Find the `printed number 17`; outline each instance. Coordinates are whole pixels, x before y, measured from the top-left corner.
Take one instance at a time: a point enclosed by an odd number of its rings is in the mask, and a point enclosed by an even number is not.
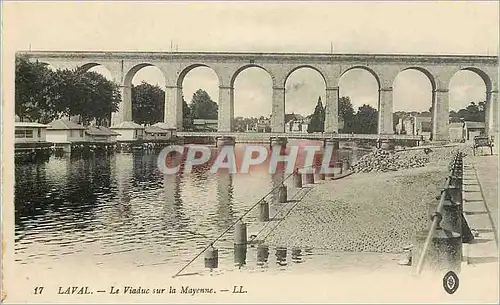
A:
[[[39,287],[35,287],[34,290],[34,294],[41,294],[44,288],[45,287],[40,286]]]

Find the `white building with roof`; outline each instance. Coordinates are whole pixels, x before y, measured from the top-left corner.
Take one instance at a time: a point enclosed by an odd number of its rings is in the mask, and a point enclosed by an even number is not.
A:
[[[47,129],[47,141],[58,144],[70,144],[76,142],[82,142],[86,140],[85,135],[85,127],[70,121],[61,119],[52,121]]]
[[[473,140],[475,136],[485,135],[486,133],[486,127],[485,122],[481,122],[465,121],[463,125],[464,131],[464,135],[465,139],[471,141]]]
[[[169,131],[171,134],[171,136],[176,136],[176,128],[174,128],[170,127],[167,123],[163,122],[159,122],[152,125],[150,125],[156,127]]]
[[[110,127],[111,131],[113,131],[120,134],[117,137],[117,141],[122,142],[135,141],[144,139],[144,126],[143,126],[131,121],[126,121],[119,124]]]
[[[117,138],[120,134],[106,127],[102,126],[89,126],[85,131],[85,137],[88,142],[101,143],[107,143],[111,144],[117,142]]]
[[[154,125],[150,125],[152,126],[145,127],[144,131],[145,133],[144,139],[147,140],[169,140],[173,135],[173,130],[171,129],[164,129]]]
[[[193,125],[195,130],[200,131],[217,131],[218,125],[218,120],[216,119],[193,119]]]
[[[15,144],[24,143],[43,143],[47,142],[46,136],[46,132],[49,125],[33,122],[15,122]]]

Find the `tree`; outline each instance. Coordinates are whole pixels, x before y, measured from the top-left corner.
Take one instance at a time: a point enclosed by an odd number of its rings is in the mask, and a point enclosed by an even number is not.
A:
[[[310,121],[309,123],[307,132],[309,133],[316,132],[322,132],[324,131],[325,111],[321,101],[321,96],[320,98],[319,96],[318,101],[313,114],[312,113]]]
[[[392,117],[393,121],[392,120],[393,124],[393,131],[396,135],[397,131],[397,126],[399,123],[400,118],[402,118],[402,116],[401,116],[397,113],[393,113]],[[403,130],[403,126],[401,126],[401,133]]]
[[[253,128],[257,127],[259,120],[260,119],[252,117],[248,118],[244,118],[240,116],[241,117],[236,117],[234,120],[234,131],[239,132],[243,132],[247,131],[247,125],[249,128]],[[262,121],[264,118],[262,115],[261,117]]]
[[[452,110],[451,110],[449,114],[450,121],[448,122],[453,123],[458,123],[462,121],[462,119],[460,117],[459,113]]]
[[[358,108],[358,111],[355,116],[355,121],[354,132],[358,134],[376,134],[378,130],[378,114],[377,110],[372,107],[368,105],[364,104],[364,105]]]
[[[450,123],[468,121],[481,122],[485,122],[485,110],[486,104],[484,101],[477,104],[472,102],[465,108],[460,109],[457,111],[451,110],[449,113]]]
[[[37,62],[31,62],[27,59],[23,57],[17,57],[15,64],[15,113],[19,116],[21,120],[37,121],[43,123],[47,123],[57,117],[55,93],[52,89],[54,82],[53,78],[51,77],[53,73],[45,64]]]
[[[339,106],[338,110],[339,116],[343,120],[344,124],[344,126],[339,132],[345,133],[349,133],[353,132],[353,128],[355,116],[354,108],[353,107],[349,97],[341,97],[339,100]]]
[[[73,72],[77,74],[77,81],[76,83],[79,101],[76,101],[76,104],[81,106],[79,111],[72,111],[81,117],[81,124],[88,125],[91,120],[96,120],[97,124],[100,125],[106,120],[112,112],[118,111],[118,106],[121,101],[121,97],[118,85],[113,82],[108,80],[101,74],[94,72],[88,72],[82,73],[77,70]]]
[[[118,105],[121,99],[118,86],[101,75],[94,72],[84,72],[80,70],[62,70],[52,71],[43,64],[37,62],[33,63],[19,56],[16,60],[16,74],[15,111],[20,118],[43,123],[47,123],[64,115],[68,116],[79,115],[82,124],[86,125],[89,121],[94,119],[99,123],[107,119],[111,113],[118,110]]]
[[[143,81],[140,85],[132,87],[132,117],[133,121],[142,124],[153,124],[162,121],[164,115],[165,93],[158,85],[152,85]]]
[[[211,98],[207,92],[199,88],[194,94],[190,106],[190,112],[193,119],[218,119],[218,105]]]
[[[480,122],[484,122],[485,120],[485,104],[483,101],[476,105],[474,102],[472,102],[465,108],[464,120],[467,121]]]
[[[191,110],[184,98],[184,96],[182,96],[183,114],[183,127],[187,130],[192,130],[193,126],[193,118],[191,112]]]

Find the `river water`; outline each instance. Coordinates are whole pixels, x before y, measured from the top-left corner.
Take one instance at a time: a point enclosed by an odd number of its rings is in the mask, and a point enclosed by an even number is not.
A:
[[[76,159],[67,157],[58,158],[52,157],[47,163],[16,165],[15,176],[15,262],[23,266],[50,269],[57,265],[86,264],[123,268],[164,265],[173,270],[178,270],[191,260],[215,238],[224,232],[239,217],[282,180],[264,170],[254,170],[247,174],[210,173],[208,167],[199,168],[190,174],[164,175],[157,169],[158,154],[138,152],[134,153],[121,153],[105,157],[92,157]],[[236,252],[233,247],[233,230],[231,229],[215,245],[219,250],[219,272],[244,268],[249,270],[268,269],[286,269],[311,260],[319,261],[330,253],[314,249],[275,249],[264,246],[252,246]],[[208,271],[203,266],[203,255],[185,271],[202,273]],[[356,150],[340,150],[340,154],[353,162],[365,152]],[[252,211],[244,220],[250,224],[257,222],[257,211]],[[288,179],[284,183],[292,190],[292,180]]]

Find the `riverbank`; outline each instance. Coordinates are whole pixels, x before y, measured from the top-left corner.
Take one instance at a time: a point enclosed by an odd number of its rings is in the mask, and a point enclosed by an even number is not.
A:
[[[333,250],[333,251],[395,253],[401,253],[404,246],[410,243],[416,231],[425,229],[427,224],[427,203],[435,201],[435,197],[443,183],[446,173],[446,167],[435,165],[395,172],[354,174],[343,179],[315,184],[307,195],[266,239],[264,243],[275,246],[296,247],[308,247]]]
[[[425,163],[418,167],[395,171],[381,172],[355,173],[345,178],[333,181],[322,181],[315,184],[278,225],[273,226],[261,235],[266,236],[264,244],[277,247],[307,247],[326,250],[336,253],[340,261],[364,267],[367,271],[381,270],[390,270],[397,266],[398,260],[403,258],[402,252],[404,247],[413,243],[415,232],[426,229],[428,225],[429,203],[434,203],[448,173],[447,167],[459,149],[467,154],[472,154],[471,149],[464,145],[450,147],[436,148],[429,152],[419,151],[403,151],[394,153],[401,159],[410,159],[425,156]]]
[[[401,253],[404,246],[411,244],[415,232],[427,228],[428,204],[434,202],[447,174],[447,167],[458,149],[468,154],[470,149],[462,145],[453,147],[433,148],[431,152],[415,151],[403,151],[395,153],[402,159],[409,159],[425,157],[425,163],[419,167],[395,171],[381,172],[357,173],[343,179],[317,183],[310,191],[279,225],[268,236],[264,243],[274,246],[295,247],[308,247],[332,250],[332,251],[394,253]]]

